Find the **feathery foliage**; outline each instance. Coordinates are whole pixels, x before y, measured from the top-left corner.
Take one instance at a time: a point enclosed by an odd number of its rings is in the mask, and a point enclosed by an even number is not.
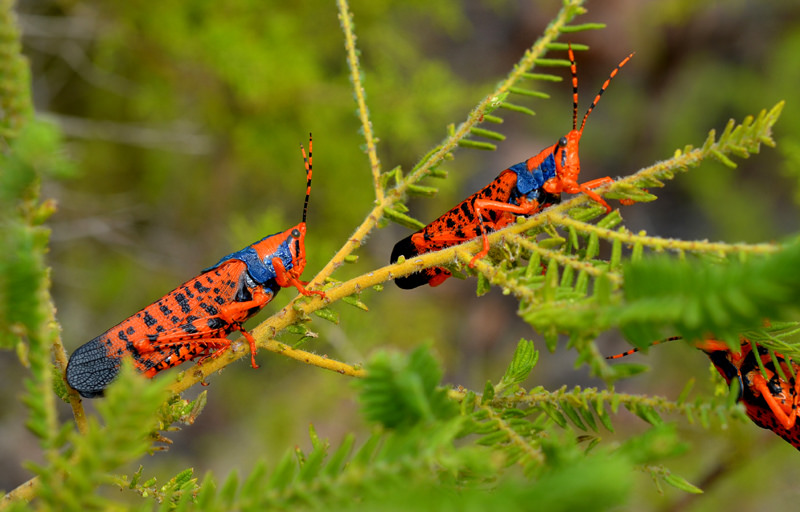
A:
[[[28,499],[41,509],[85,510],[123,508],[123,499],[140,500],[141,507],[168,510],[311,509],[527,510],[533,502],[542,510],[602,510],[627,504],[632,491],[631,474],[638,470],[685,493],[703,492],[665,465],[687,450],[675,418],[709,429],[729,429],[732,419],[748,421],[727,387],[717,396],[690,396],[690,385],[675,400],[593,387],[524,388],[525,381],[535,378],[540,355],[532,341],[521,339],[506,369],[480,389],[441,386],[445,369],[426,344],[408,353],[379,351],[362,367],[309,352],[276,339],[285,330],[307,342],[318,335],[307,327],[312,315],[339,324],[343,315],[339,301],[365,312],[384,282],[432,266],[446,266],[460,274],[476,273],[478,296],[496,287],[518,300],[518,314],[555,352],[564,337],[580,363],[609,384],[642,371],[640,365],[608,364],[595,342],[599,334],[616,328],[640,348],[663,336],[678,334],[690,341],[712,335],[734,342],[741,334],[789,356],[800,354],[795,338],[800,244],[794,238],[782,244],[717,243],[673,239],[632,232],[618,210],[608,214],[582,194],[488,236],[493,250],[471,270],[465,266],[481,243],[477,240],[383,268],[367,269],[353,279],[331,277],[345,263],[355,263],[368,236],[391,222],[416,230],[424,224],[409,214],[408,197],[433,198],[439,190],[429,180],[446,178],[448,162],[472,149],[495,151],[505,138],[498,127],[509,116],[532,116],[536,103],[550,97],[538,86],[562,79],[547,69],[570,66],[561,56],[567,45],[558,38],[603,26],[575,21],[584,11],[582,0],[567,0],[539,37],[496,85],[413,166],[384,169],[366,95],[369,75],[362,67],[352,12],[345,0],[336,0],[350,78],[353,88],[374,197],[371,211],[307,286],[325,289],[328,301],[301,296],[252,330],[261,347],[309,364],[355,377],[361,416],[372,432],[364,439],[350,432],[335,446],[310,430],[311,450],[289,447],[277,461],[258,457],[249,473],[196,477],[194,468],[183,469],[160,485],[140,457],[171,442],[160,433],[193,423],[207,402],[206,390],[191,402],[178,395],[247,353],[236,349],[180,375],[176,381],[140,379],[127,365],[103,399],[96,402],[98,417],[87,418],[82,403],[61,379],[66,360],[49,294],[49,273],[44,261],[49,234],[42,224],[54,210],[54,203],[39,199],[40,180],[61,178],[71,173],[57,129],[32,118],[29,77],[9,1],[3,1],[0,16],[1,113],[0,200],[0,348],[17,351],[31,371],[24,400],[30,415],[27,425],[40,441],[44,462],[29,465],[37,477],[6,496],[0,507],[24,510]],[[730,121],[718,138],[713,129],[700,147],[685,146],[670,157],[596,190],[606,198],[646,202],[658,200],[654,189],[710,159],[734,168],[737,160],[758,153],[762,145],[773,146],[772,129],[783,109],[783,102],[739,123]],[[648,430],[619,439],[622,408],[643,421]],[[70,402],[76,424],[58,422],[55,396]],[[245,105],[258,102],[247,83],[231,93]],[[225,57],[210,54],[208,67],[225,69]],[[133,474],[117,474],[138,461],[142,464]],[[111,488],[129,491],[121,495],[97,491]],[[583,52],[589,47],[575,43],[571,48]]]

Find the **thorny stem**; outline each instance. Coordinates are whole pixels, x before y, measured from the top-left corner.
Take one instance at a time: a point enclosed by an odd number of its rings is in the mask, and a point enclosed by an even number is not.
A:
[[[771,244],[758,244],[754,245],[713,243],[705,241],[684,241],[630,234],[599,227],[572,219],[565,213],[578,206],[592,202],[591,198],[582,193],[571,199],[549,208],[540,213],[490,235],[490,241],[498,234],[517,234],[548,224],[571,226],[584,232],[595,233],[602,238],[616,239],[633,244],[640,243],[655,250],[667,249],[681,251],[713,251],[721,254],[735,252],[768,253],[779,250],[779,246]],[[704,160],[718,152],[723,154],[731,152],[731,148],[718,142],[706,147],[680,153],[672,158],[642,169],[631,175],[594,190],[599,193],[606,193],[625,190],[642,186],[649,186],[662,180],[671,178],[676,170],[684,170],[698,165]],[[771,123],[765,123],[761,132],[753,135],[751,139],[767,144],[773,143],[770,137]],[[778,104],[770,113],[776,117],[782,105]]]
[[[376,206],[343,246],[337,252],[334,256],[318,273],[309,283],[308,288],[315,289],[329,277],[338,267],[342,265],[346,257],[361,245],[363,241],[372,229],[376,226],[381,215],[382,207]],[[281,313],[290,311],[294,304],[301,296],[299,295],[283,309]]]
[[[509,75],[471,111],[467,119],[458,126],[455,130],[438,148],[435,152],[430,153],[427,159],[416,167],[403,181],[391,190],[389,194],[393,200],[402,197],[409,185],[417,182],[426,175],[453,150],[457,147],[458,143],[468,135],[471,129],[483,121],[484,115],[496,108],[499,98],[510,92],[512,87],[532,69],[536,61],[547,51],[548,45],[558,38],[563,27],[569,23],[583,3],[583,0],[569,0],[564,6],[553,21],[548,25],[543,34],[532,47],[528,49]]]
[[[744,158],[751,153],[757,153],[761,143],[770,146],[776,145],[771,135],[771,130],[781,113],[785,102],[781,101],[769,110],[763,110],[758,116],[758,121],[754,125],[752,116],[746,117],[741,124],[737,125],[731,119],[719,141],[714,139],[715,130],[712,130],[702,148],[689,148],[685,151],[679,151],[671,158],[642,169],[631,175],[594,189],[598,194],[613,192],[621,192],[640,187],[663,186],[660,180],[672,179],[677,171],[686,171],[691,167],[695,167],[708,158],[713,158],[736,165],[726,157],[730,153]],[[576,198],[583,203],[591,200],[587,195],[580,195]]]
[[[387,194],[383,194],[380,184],[376,181],[376,200],[375,205],[355,232],[334,256],[310,282],[309,287],[313,289],[321,285],[343,262],[345,258],[361,245],[366,237],[382,218],[384,209],[390,206],[405,193],[408,186],[418,181],[453,150],[457,147],[459,141],[468,135],[471,128],[481,122],[485,113],[495,106],[497,99],[510,90],[546,51],[549,44],[558,37],[560,31],[575,15],[584,0],[570,0],[561,10],[556,18],[547,28],[543,36],[527,51],[506,79],[491,93],[484,98],[469,116],[437,150],[429,154],[426,160],[418,165],[413,172]],[[364,93],[357,67],[358,63],[355,47],[355,37],[346,43],[348,53],[353,52],[353,58],[348,57],[348,62],[351,67],[352,79],[366,141],[368,153],[374,152],[374,141],[364,99]],[[340,0],[340,16],[345,35],[352,34],[352,20],[347,9],[346,0]],[[372,166],[374,181],[377,155],[371,154],[370,159]],[[287,312],[293,306],[294,300],[281,313]]]
[[[88,427],[85,411],[79,394],[67,386],[69,402],[72,409],[78,431],[82,434],[86,434]],[[62,378],[65,374],[68,359],[62,341],[61,336],[56,334],[55,339],[53,342],[53,352],[56,364],[57,371],[54,378]],[[60,331],[54,330],[57,334]]]
[[[241,338],[232,343],[232,348],[221,357],[210,360],[204,364],[198,365],[180,374],[174,383],[168,388],[168,392],[175,394],[180,393],[198,382],[203,382],[205,378],[236,360],[249,354],[249,344]],[[344,363],[302,350],[296,349],[273,339],[268,339],[258,344],[262,348],[308,364],[353,377],[363,377],[367,374],[362,368]]]
[[[353,376],[363,376],[363,370],[300,350],[287,351],[287,346],[273,340],[277,333],[326,305],[392,279],[410,274],[421,269],[453,262],[457,258],[467,262],[483,242],[478,238],[457,246],[411,258],[401,263],[391,264],[342,283],[325,291],[326,299],[315,297],[304,299],[300,294],[288,305],[267,319],[251,331],[258,343],[259,347],[315,365]],[[185,390],[231,362],[248,355],[248,343],[241,337],[233,342],[232,350],[217,359],[212,359],[182,374],[170,390],[175,393]],[[530,220],[487,235],[491,244],[508,234],[519,233],[531,229]],[[553,208],[571,208],[577,205],[578,197]],[[492,267],[484,262],[479,261],[475,263],[479,270],[490,271]],[[348,243],[354,243],[357,233],[366,228],[363,224]],[[314,278],[314,282],[324,273],[324,269]],[[531,219],[541,219],[540,215]]]
[[[337,0],[339,12],[339,17],[344,34],[348,65],[350,69],[350,76],[354,89],[360,119],[366,144],[366,150],[370,163],[377,203],[381,203],[384,198],[384,192],[380,182],[381,166],[377,155],[375,141],[366,103],[364,88],[361,81],[361,75],[356,46],[356,37],[353,31],[353,20],[346,0]]]
[[[606,240],[619,240],[628,245],[640,244],[656,251],[665,250],[716,253],[720,255],[735,253],[768,254],[779,250],[779,246],[772,244],[753,244],[712,242],[701,240],[689,240],[669,239],[651,236],[646,236],[643,231],[637,234],[626,231],[619,231],[601,227],[576,220],[564,214],[547,212],[546,215],[553,224],[565,227],[572,227],[579,231],[586,233],[593,233]],[[526,246],[533,245],[529,241]]]
[[[0,501],[0,510],[4,510],[13,503],[20,501],[30,502],[37,494],[38,488],[40,484],[40,479],[38,476],[30,479],[4,495]]]

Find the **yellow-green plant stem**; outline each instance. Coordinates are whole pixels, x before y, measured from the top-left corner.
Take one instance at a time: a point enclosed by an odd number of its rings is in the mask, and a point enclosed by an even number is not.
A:
[[[67,386],[68,398],[78,430],[84,435],[88,429],[87,419],[80,395],[78,393]],[[56,334],[53,344],[53,353],[58,371],[55,378],[63,378],[68,362],[66,354],[60,335]],[[55,334],[59,332],[58,329],[54,329]]]
[[[36,496],[40,481],[39,477],[34,477],[5,494],[0,501],[0,511],[4,510],[15,502],[22,501],[29,502]]]
[[[466,137],[474,126],[482,122],[484,114],[496,107],[498,99],[506,94],[534,65],[573,17],[582,12],[583,0],[568,0],[558,15],[532,47],[528,49],[509,75],[491,93],[487,95],[469,115],[467,119],[434,151],[397,185],[386,194],[382,192],[377,198],[374,206],[361,224],[331,259],[309,283],[309,287],[314,289],[320,286],[344,261],[353,251],[360,247],[368,234],[375,228],[382,217],[384,209],[390,206],[403,197],[408,187],[418,181],[457,147],[459,141]],[[354,37],[346,42],[348,53],[353,52],[353,58],[348,57],[360,116],[364,130],[368,154],[375,149],[374,142],[358,68],[357,54]],[[345,2],[341,1],[339,5],[340,15],[345,36],[352,35],[352,20]],[[373,171],[373,179],[377,158],[375,153],[370,159]]]
[[[242,337],[232,343],[232,349],[219,358],[211,359],[206,363],[198,365],[179,375],[175,383],[168,388],[169,393],[177,394],[187,389],[198,382],[202,382],[210,375],[220,370],[232,362],[249,354],[249,345]],[[272,338],[259,343],[259,347],[291,358],[310,365],[330,370],[340,374],[355,377],[362,377],[367,374],[363,369],[355,365],[351,365],[331,359],[325,356],[293,348]]]
[[[383,202],[384,191],[380,182],[381,168],[376,149],[375,139],[366,103],[365,92],[362,82],[356,44],[356,38],[353,28],[352,15],[346,0],[337,0],[340,21],[345,38],[345,46],[347,53],[347,60],[356,100],[360,119],[366,144],[366,150],[370,164],[377,203]]]
[[[775,244],[754,244],[711,242],[704,240],[682,240],[648,236],[643,232],[636,234],[626,231],[614,230],[579,221],[561,213],[548,211],[544,214],[551,223],[564,227],[572,227],[581,232],[589,234],[593,233],[606,240],[620,240],[623,244],[633,245],[638,244],[656,251],[668,250],[682,252],[700,252],[723,255],[744,253],[755,254],[767,254],[776,252],[780,247]],[[540,253],[543,249],[537,249]]]
[[[485,97],[478,104],[470,113],[467,119],[462,123],[422,162],[399,184],[390,191],[388,195],[395,200],[402,197],[409,185],[414,184],[429,173],[432,168],[440,162],[457,147],[459,142],[469,134],[471,129],[484,121],[484,116],[498,107],[502,100],[511,90],[534,66],[537,60],[545,54],[549,45],[558,38],[565,26],[578,14],[583,13],[583,0],[567,0],[555,19],[548,25],[543,34],[525,53],[505,79],[498,83],[497,87]]]

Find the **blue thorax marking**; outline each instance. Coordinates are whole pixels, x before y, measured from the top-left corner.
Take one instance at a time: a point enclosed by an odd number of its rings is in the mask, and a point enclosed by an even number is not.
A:
[[[271,260],[276,257],[280,258],[286,270],[290,270],[293,266],[293,260],[290,248],[290,242],[294,240],[290,238],[283,241],[273,253],[269,255],[266,262],[262,261],[253,246],[273,236],[278,235],[282,233],[276,233],[276,234],[268,236],[257,242],[240,250],[227,255],[220,259],[215,265],[203,270],[205,272],[215,269],[223,263],[229,260],[234,259],[240,260],[246,264],[248,272],[254,281],[260,284],[263,284],[276,277],[276,272]]]
[[[521,162],[509,168],[517,174],[517,180],[516,189],[512,194],[512,198],[516,198],[526,196],[533,201],[539,198],[540,192],[545,182],[556,176],[555,158],[551,152],[537,167],[529,171],[526,162]]]

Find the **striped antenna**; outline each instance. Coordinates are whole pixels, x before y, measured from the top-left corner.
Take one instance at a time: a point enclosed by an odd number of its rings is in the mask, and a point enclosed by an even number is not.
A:
[[[625,352],[605,357],[606,360],[618,359],[632,354],[640,351],[640,348],[636,347]],[[681,339],[683,338],[680,336],[675,336],[653,342],[650,346],[652,346],[664,343]]]
[[[306,223],[307,214],[310,192],[312,176],[312,134],[309,132],[309,143],[308,154],[307,156],[304,148],[302,144],[300,146],[307,175],[307,187],[302,216],[302,223]]]
[[[573,98],[573,130],[577,130],[577,120],[578,98],[578,83],[576,63],[573,51],[570,42],[568,45],[568,54],[570,62],[572,76]]]
[[[633,57],[634,53],[631,53],[616,66],[602,86],[583,118],[579,131],[582,132],[588,117],[599,101],[600,98],[612,80],[623,66]],[[573,90],[573,129],[577,129],[578,85],[575,58],[570,44],[569,49],[569,58],[571,63]]]

